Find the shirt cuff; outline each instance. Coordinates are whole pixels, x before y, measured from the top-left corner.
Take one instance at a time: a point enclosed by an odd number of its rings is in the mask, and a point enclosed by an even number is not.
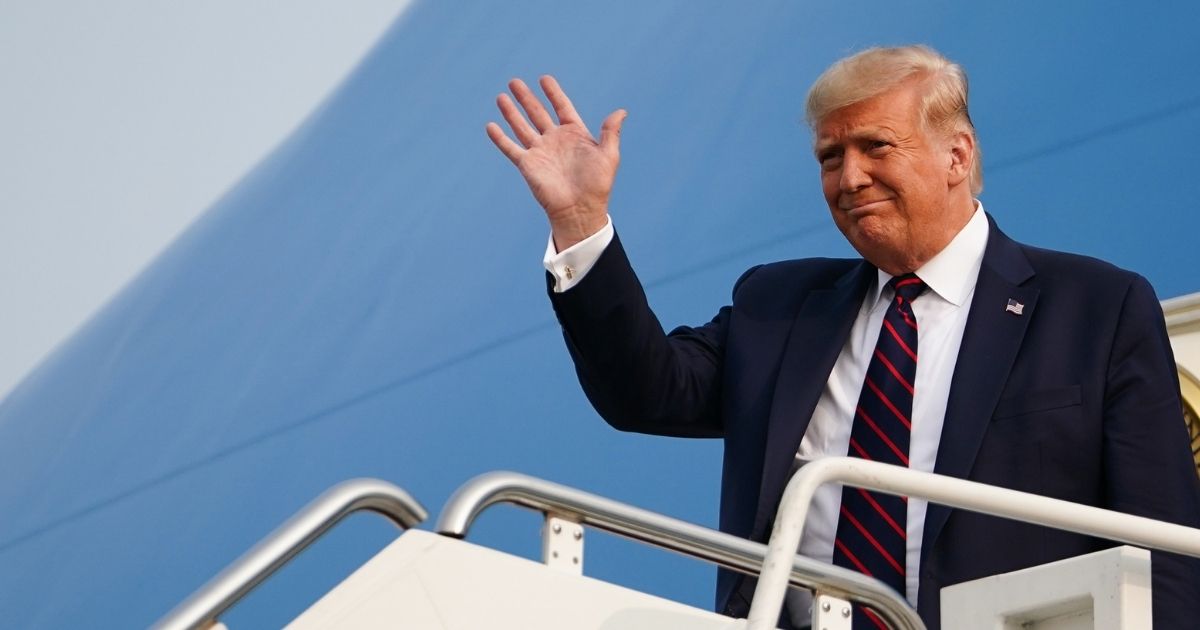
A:
[[[553,234],[550,235],[543,261],[544,267],[555,278],[554,292],[562,293],[577,285],[590,270],[613,239],[614,231],[610,217],[606,217],[606,224],[598,232],[560,252],[555,249]]]

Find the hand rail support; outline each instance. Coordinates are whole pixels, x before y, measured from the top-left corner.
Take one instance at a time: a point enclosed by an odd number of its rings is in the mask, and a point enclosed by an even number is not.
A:
[[[464,538],[477,517],[487,508],[498,503],[508,503],[554,515],[641,542],[705,560],[750,575],[758,574],[768,553],[766,545],[696,525],[551,482],[512,472],[492,472],[478,476],[460,487],[444,506],[436,526],[437,533],[457,538]],[[879,581],[851,570],[831,565],[794,554],[794,546],[785,566],[786,581],[793,586],[829,594],[871,607],[894,628],[900,630],[925,630],[925,626],[912,608],[893,590]]]
[[[1128,514],[974,482],[851,457],[827,457],[805,463],[789,482],[782,497],[768,546],[767,555],[751,606],[748,630],[765,630],[773,627],[783,606],[791,565],[790,560],[796,553],[813,494],[822,484],[836,482],[895,495],[921,498],[943,505],[1109,539],[1145,547],[1200,557],[1200,530]]]

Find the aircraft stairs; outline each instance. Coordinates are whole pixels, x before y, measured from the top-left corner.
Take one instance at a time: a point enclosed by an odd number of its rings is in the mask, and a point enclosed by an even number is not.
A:
[[[813,591],[812,628],[849,630],[851,603],[869,605],[893,629],[924,630],[924,624],[902,596],[873,578],[795,554],[811,497],[822,483],[839,483],[893,494],[922,497],[936,503],[1135,544],[945,588],[942,593],[942,627],[951,630],[1035,629],[1040,630],[1143,630],[1151,627],[1150,548],[1200,557],[1200,530],[957,479],[851,458],[835,457],[806,462],[787,485],[769,543],[764,545],[551,482],[511,472],[486,473],[466,483],[447,501],[432,532],[414,528],[428,517],[425,509],[405,491],[383,480],[361,479],[346,481],[326,491],[157,622],[155,629],[224,629],[220,615],[348,515],[365,510],[381,514],[405,531],[287,626],[299,630],[316,628],[525,629],[643,630],[673,628],[720,630],[775,628],[788,587]],[[585,526],[760,576],[748,619],[734,619],[585,576],[582,571]],[[543,513],[543,559],[541,563],[467,542],[466,537],[480,512],[503,502]]]

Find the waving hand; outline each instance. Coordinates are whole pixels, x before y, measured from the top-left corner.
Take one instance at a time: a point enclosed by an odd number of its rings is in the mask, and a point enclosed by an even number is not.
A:
[[[602,123],[598,142],[592,135],[554,78],[548,75],[541,78],[540,84],[554,110],[557,122],[523,81],[514,78],[508,85],[525,116],[506,93],[496,98],[499,109],[516,139],[510,138],[494,121],[487,124],[487,134],[505,156],[511,160],[525,179],[534,197],[543,208],[550,222],[556,246],[560,251],[599,231],[605,224],[609,197],[619,163],[619,134],[626,114],[624,110],[613,111]]]

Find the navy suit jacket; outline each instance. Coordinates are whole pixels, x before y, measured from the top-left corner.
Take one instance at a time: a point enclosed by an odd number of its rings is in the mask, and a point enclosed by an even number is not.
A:
[[[1144,278],[1098,260],[1030,247],[1009,240],[993,222],[953,377],[935,469],[936,473],[1200,527],[1200,490],[1182,417],[1177,373],[1157,298]],[[616,237],[587,276],[570,291],[550,295],[584,390],[598,412],[617,429],[662,435],[723,438],[724,452],[719,526],[722,531],[763,542],[768,536],[797,448],[877,269],[862,259],[806,259],[762,265],[746,272],[735,285],[732,302],[704,326],[678,328],[667,335],[655,317]],[[930,628],[939,628],[940,589],[944,586],[1100,550],[1116,543],[929,504],[924,531],[918,611]],[[1156,629],[1195,627],[1200,615],[1200,570],[1194,560],[1157,552],[1152,557]],[[718,572],[716,610],[744,617],[755,580],[729,571]],[[1020,316],[1006,311],[1010,298],[1024,305]]]

